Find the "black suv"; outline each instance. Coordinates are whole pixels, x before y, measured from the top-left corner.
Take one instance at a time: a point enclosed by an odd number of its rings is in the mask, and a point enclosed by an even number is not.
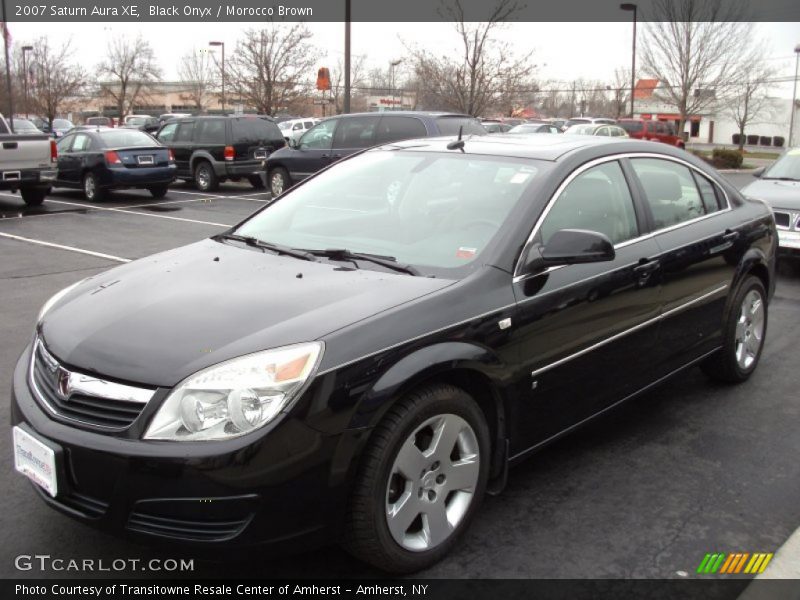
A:
[[[255,189],[262,189],[264,185],[261,174],[264,170],[264,162],[271,153],[285,145],[283,136],[273,119],[253,116],[241,116],[221,117],[191,117],[172,120],[164,124],[155,136],[174,153],[177,169],[177,178],[193,182],[202,192],[214,191],[222,181],[246,178]]]
[[[463,135],[475,134],[483,136],[487,133],[479,120],[469,115],[438,112],[393,111],[389,113],[360,113],[336,116],[322,121],[306,132],[298,142],[271,155],[267,163],[270,190],[275,197],[293,185],[341,158],[375,145],[385,144],[407,139],[440,136],[457,135],[461,128]]]

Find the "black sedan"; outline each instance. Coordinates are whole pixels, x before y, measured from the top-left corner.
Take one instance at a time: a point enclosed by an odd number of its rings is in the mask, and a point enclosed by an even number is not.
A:
[[[112,189],[143,188],[149,190],[154,199],[166,196],[169,184],[177,177],[173,152],[146,133],[132,129],[97,128],[86,130],[73,130],[58,141],[58,174],[53,186],[82,189],[87,200],[100,202]]]
[[[337,540],[356,556],[387,571],[408,572],[429,566],[448,552],[471,521],[486,490],[501,492],[511,466],[577,426],[694,364],[726,383],[743,382],[757,369],[767,329],[767,308],[775,286],[776,226],[765,204],[747,199],[699,159],[663,144],[583,136],[542,135],[420,139],[369,149],[313,176],[225,233],[92,276],[60,292],[47,302],[13,375],[12,414],[16,466],[48,505],[88,524],[141,539],[225,548],[258,544],[295,549]]]

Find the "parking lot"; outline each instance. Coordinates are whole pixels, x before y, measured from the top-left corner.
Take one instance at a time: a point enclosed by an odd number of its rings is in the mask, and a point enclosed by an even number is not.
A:
[[[735,388],[709,382],[696,368],[542,451],[510,474],[507,490],[500,496],[487,498],[475,522],[456,551],[422,577],[578,578],[652,578],[691,577],[707,552],[774,552],[800,524],[800,463],[797,459],[800,395],[797,391],[797,342],[800,337],[800,263],[780,263],[778,286],[771,309],[767,341],[759,369],[748,382]],[[153,200],[147,192],[119,192],[103,204],[89,205],[78,192],[56,191],[40,208],[27,208],[16,194],[0,193],[0,390],[6,399],[15,361],[30,337],[39,307],[55,292],[75,281],[125,262],[195,241],[223,230],[268,203],[270,194],[253,190],[249,185],[225,184],[214,194],[202,194],[180,183],[163,200]],[[42,577],[38,571],[20,572],[13,567],[15,555],[44,554],[65,558],[141,558],[186,555],[133,544],[90,529],[44,506],[24,478],[14,474],[7,416],[0,421],[0,467],[5,475],[0,525],[0,573],[4,577]],[[356,577],[379,575],[336,549],[320,549],[302,556],[263,560],[258,556],[222,561],[196,560],[195,576]],[[731,178],[739,188],[752,178],[735,174]],[[55,576],[86,576],[63,571]]]

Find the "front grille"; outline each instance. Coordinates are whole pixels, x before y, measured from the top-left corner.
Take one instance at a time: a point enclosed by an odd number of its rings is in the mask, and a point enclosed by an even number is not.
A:
[[[782,227],[789,228],[791,224],[791,216],[789,213],[778,211],[774,212],[775,221],[777,226]]]
[[[241,532],[250,520],[249,516],[243,519],[230,520],[212,519],[191,519],[157,516],[134,510],[130,515],[127,527],[132,531],[169,538],[200,541],[220,541],[232,538]]]
[[[67,370],[47,351],[41,341],[37,340],[35,344],[30,374],[33,391],[40,401],[56,418],[108,430],[121,430],[130,426],[143,410],[153,391],[109,382],[95,377]]]

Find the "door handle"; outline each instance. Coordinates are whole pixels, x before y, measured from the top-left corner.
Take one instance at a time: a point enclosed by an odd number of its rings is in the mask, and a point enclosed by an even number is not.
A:
[[[660,268],[660,264],[658,260],[652,260],[642,259],[639,264],[633,270],[638,276],[643,277],[647,277]]]
[[[740,237],[740,233],[737,231],[726,230],[722,237],[723,241],[728,242],[734,242]]]

